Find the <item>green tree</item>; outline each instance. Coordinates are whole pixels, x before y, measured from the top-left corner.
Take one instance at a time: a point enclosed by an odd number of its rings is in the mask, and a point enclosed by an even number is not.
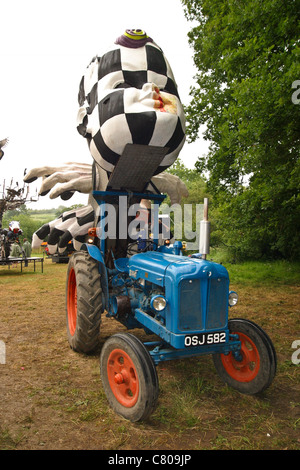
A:
[[[168,172],[177,176],[185,183],[189,192],[189,196],[182,200],[182,204],[199,204],[203,203],[204,197],[208,197],[205,178],[200,175],[196,169],[190,169],[186,167],[183,163],[179,157],[175,162],[167,171]]]
[[[67,212],[71,210],[74,210],[85,206],[82,204],[75,204],[70,206],[69,207],[61,205],[58,207],[55,213],[55,217],[60,217],[61,214],[65,212]]]
[[[190,105],[186,109],[188,125],[187,131],[190,141],[196,140],[201,126],[206,125],[205,138],[211,142],[208,157],[199,159],[196,166],[199,172],[209,172],[208,187],[219,207],[219,224],[226,243],[233,241],[243,257],[247,254],[294,257],[300,254],[298,237],[300,214],[300,173],[299,169],[300,137],[299,102],[295,88],[300,78],[300,0],[248,0],[244,2],[237,0],[182,0],[187,18],[197,23],[189,32],[189,40],[194,49],[194,60],[198,71]]]

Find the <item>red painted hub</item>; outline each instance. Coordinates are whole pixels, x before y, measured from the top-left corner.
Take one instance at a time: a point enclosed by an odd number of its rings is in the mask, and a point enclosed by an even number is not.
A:
[[[241,354],[241,360],[236,360],[232,352],[227,355],[221,355],[221,359],[224,367],[228,374],[234,379],[240,382],[249,382],[253,380],[257,375],[259,371],[260,367],[260,357],[257,348],[251,339],[246,335],[238,332],[233,334],[238,334],[241,345],[240,356]]]
[[[107,371],[110,387],[114,395],[121,405],[129,408],[135,405],[138,399],[139,393],[139,383],[136,369],[132,360],[128,354],[124,351],[119,349],[114,349],[109,355],[107,363]]]

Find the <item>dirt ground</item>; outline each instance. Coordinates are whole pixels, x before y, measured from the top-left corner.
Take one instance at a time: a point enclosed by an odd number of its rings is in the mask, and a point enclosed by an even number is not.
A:
[[[56,265],[47,259],[42,274],[37,267],[34,273],[31,267],[25,268],[21,274],[19,268],[0,268],[1,303],[0,308],[0,340],[5,346],[5,363],[0,363],[0,450],[35,450],[145,450],[258,449],[300,449],[300,367],[292,363],[292,343],[299,338],[299,286],[282,286],[275,290],[234,286],[239,288],[240,304],[234,316],[246,317],[255,321],[268,331],[274,343],[278,358],[278,371],[272,386],[265,392],[263,397],[252,397],[241,395],[225,386],[217,376],[210,357],[164,363],[158,366],[160,395],[157,409],[146,423],[131,423],[116,415],[109,407],[101,385],[99,370],[99,354],[84,355],[73,352],[67,343],[65,313],[65,285],[66,265]],[[104,317],[101,329],[102,343],[112,334],[125,329],[116,322]]]

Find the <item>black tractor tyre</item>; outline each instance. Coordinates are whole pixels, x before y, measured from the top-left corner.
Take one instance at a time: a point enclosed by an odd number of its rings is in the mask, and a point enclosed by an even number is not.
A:
[[[230,386],[244,394],[253,395],[261,393],[271,385],[276,374],[277,362],[276,352],[271,340],[265,331],[255,323],[245,319],[238,318],[229,320],[228,325],[230,332],[238,335],[241,343],[240,357],[235,358],[233,352],[227,355],[221,354],[214,354],[213,359],[216,370],[221,379]]]
[[[130,421],[135,422],[147,419],[155,409],[157,405],[159,390],[158,378],[155,366],[150,354],[143,343],[133,335],[128,333],[117,333],[109,338],[104,344],[101,351],[100,358],[100,371],[103,387],[107,398],[110,405],[115,412]]]
[[[71,256],[68,265],[66,287],[66,311],[67,335],[70,346],[74,351],[85,353],[90,353],[94,351],[99,347],[100,341],[100,331],[101,315],[103,311],[103,301],[101,283],[101,278],[97,261],[90,257],[86,251],[77,251]]]

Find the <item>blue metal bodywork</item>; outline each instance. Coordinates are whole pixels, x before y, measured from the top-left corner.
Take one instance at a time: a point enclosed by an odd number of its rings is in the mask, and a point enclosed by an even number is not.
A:
[[[228,325],[228,311],[229,277],[225,267],[216,263],[202,259],[200,255],[182,256],[181,242],[176,242],[172,247],[160,246],[154,251],[149,251],[135,254],[129,258],[120,258],[115,260],[115,269],[110,270],[105,267],[103,248],[104,244],[100,240],[100,248],[94,245],[85,244],[85,248],[93,258],[99,262],[99,269],[101,276],[102,289],[105,296],[105,304],[108,316],[116,319],[122,323],[129,329],[140,328],[159,337],[158,342],[144,343],[151,349],[150,353],[155,363],[165,360],[220,352],[226,354],[240,349],[240,343],[235,336],[229,334]],[[151,300],[156,296],[165,299],[166,305],[162,310],[157,311],[153,308]],[[105,198],[105,193],[98,194],[96,198],[101,206]]]

